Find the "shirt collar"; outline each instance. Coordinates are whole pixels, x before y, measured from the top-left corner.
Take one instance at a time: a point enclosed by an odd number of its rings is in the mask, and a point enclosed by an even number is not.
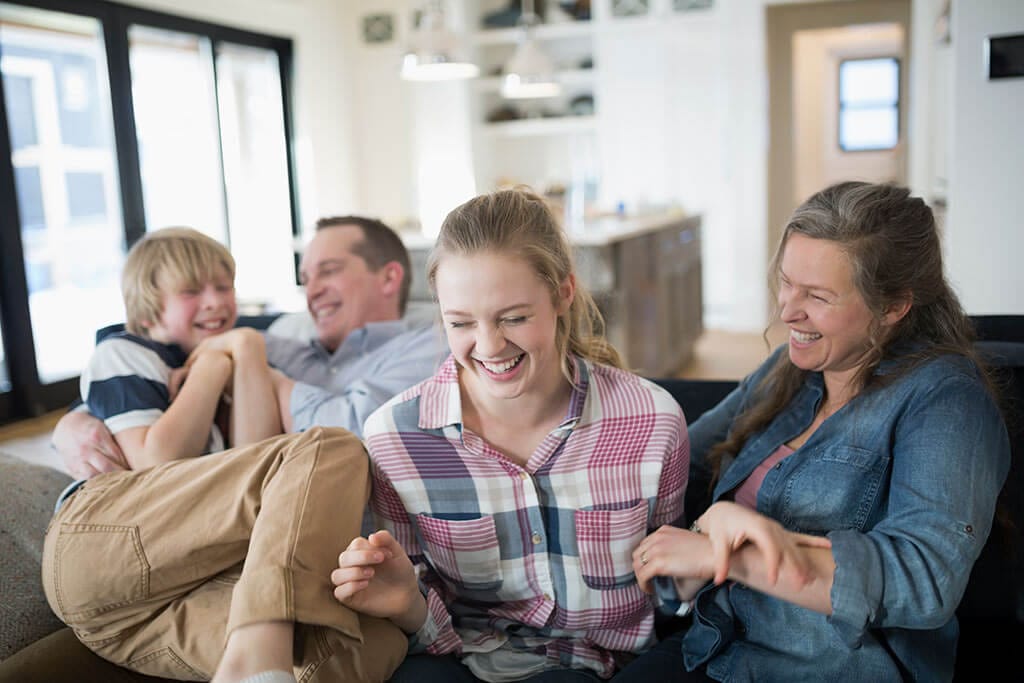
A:
[[[350,332],[339,346],[333,353],[329,353],[317,337],[311,338],[310,343],[313,347],[331,357],[353,354],[360,354],[375,348],[398,335],[411,329],[407,321],[400,319],[386,321],[370,322]]]

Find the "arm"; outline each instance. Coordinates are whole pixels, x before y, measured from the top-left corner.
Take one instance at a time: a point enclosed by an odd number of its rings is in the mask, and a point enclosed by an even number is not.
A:
[[[289,433],[295,431],[291,408],[291,397],[297,383],[280,371],[276,369],[271,369],[271,377],[277,402],[278,411],[278,415],[285,433]],[[345,426],[340,424],[334,426]]]
[[[61,457],[69,473],[79,479],[87,479],[97,474],[130,469],[128,463],[115,439],[102,421],[91,415],[84,406],[64,414],[55,426],[52,438],[52,445]]]
[[[258,331],[248,328],[238,328],[219,336],[225,337],[233,363],[230,438],[231,447],[250,444],[283,433],[273,378],[267,360],[264,338]]]
[[[634,568],[641,586],[647,592],[652,591],[651,582],[655,576],[671,576],[676,578],[681,600],[693,599],[700,587],[710,580],[720,583],[727,578],[759,591],[827,615],[831,613],[829,594],[834,568],[826,539],[787,532],[776,523],[752,512],[748,513],[765,520],[766,525],[777,527],[779,534],[777,541],[782,548],[780,560],[774,560],[775,552],[769,549],[773,546],[765,541],[746,541],[731,554],[726,577],[716,575],[715,553],[710,535],[673,527],[662,527],[641,542],[634,554]]]
[[[979,380],[948,363],[932,363],[932,375],[924,375],[915,394],[906,400],[892,434],[892,469],[885,517],[865,532],[843,529],[830,532],[836,566],[832,597],[834,607],[833,622],[844,637],[855,638],[867,627],[936,628],[948,622],[962,598],[971,570],[990,532],[996,500],[1009,468],[1010,452],[1007,433],[997,406]]]
[[[187,378],[175,399],[155,422],[147,426],[133,427],[117,432],[115,437],[132,469],[142,469],[185,457],[197,457],[204,452],[222,392],[232,373],[232,363],[225,353],[211,351],[198,355],[193,361]]]
[[[363,434],[363,425],[372,412],[382,405],[389,399],[430,376],[446,354],[443,338],[437,328],[427,328],[404,334],[373,352],[374,362],[367,364],[366,370],[358,380],[350,383],[341,392],[334,392],[302,382],[293,382],[290,389],[278,383],[278,390],[288,393],[278,395],[287,400],[287,408],[283,411],[291,421],[290,431],[301,431],[315,425],[340,426],[359,435]]]
[[[462,643],[454,628],[447,605],[450,600],[440,579],[431,568],[417,540],[405,506],[386,475],[377,465],[371,455],[371,467],[374,479],[371,503],[376,521],[408,559],[413,569],[412,578],[421,577],[416,587],[416,596],[411,595],[411,586],[405,582],[401,591],[405,601],[393,614],[392,621],[406,632],[415,635],[410,650],[416,652],[428,651],[432,654],[442,654],[459,651]],[[384,433],[367,437],[367,447],[372,454],[375,447],[393,448],[389,441],[400,438],[395,434]],[[372,421],[372,417],[368,426],[373,434]]]

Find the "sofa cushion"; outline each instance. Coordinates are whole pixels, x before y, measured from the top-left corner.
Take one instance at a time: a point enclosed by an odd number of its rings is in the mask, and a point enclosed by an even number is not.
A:
[[[54,502],[61,491],[71,480],[69,476],[52,468],[28,463],[8,454],[0,453],[0,570],[0,639],[0,661],[23,647],[61,628],[64,624],[51,612],[42,590],[40,572],[42,547],[47,525],[52,515]]]

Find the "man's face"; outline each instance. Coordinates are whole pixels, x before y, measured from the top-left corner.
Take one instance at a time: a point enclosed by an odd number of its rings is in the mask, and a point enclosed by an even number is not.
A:
[[[352,251],[365,238],[361,227],[354,225],[339,225],[319,230],[306,248],[300,266],[300,280],[306,291],[307,306],[316,325],[320,342],[330,352],[336,350],[350,333],[370,322],[397,319],[398,315],[393,301],[386,296],[389,286],[386,267],[375,271],[370,268],[364,259]]]

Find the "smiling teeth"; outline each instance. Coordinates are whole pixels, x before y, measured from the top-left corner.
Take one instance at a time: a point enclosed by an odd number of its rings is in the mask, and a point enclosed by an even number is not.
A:
[[[313,311],[313,315],[314,319],[318,321],[331,315],[336,312],[339,306],[332,305],[328,305],[316,309]]]
[[[518,356],[516,357],[500,363],[490,363],[483,361],[479,362],[490,372],[496,374],[501,374],[508,371],[516,365],[523,356]]]
[[[809,343],[821,338],[822,335],[817,333],[806,333],[795,330],[791,330],[791,337],[800,343]]]

